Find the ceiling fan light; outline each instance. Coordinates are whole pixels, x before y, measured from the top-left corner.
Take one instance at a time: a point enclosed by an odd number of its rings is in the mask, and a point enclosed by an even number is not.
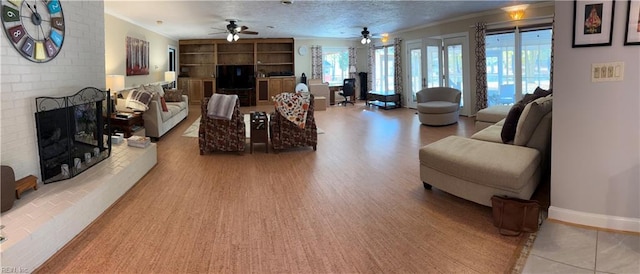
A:
[[[363,45],[367,43],[366,38],[363,37],[361,40],[361,44],[363,44]]]
[[[229,42],[232,42],[233,38],[233,36],[230,32],[227,36],[226,40]]]
[[[366,38],[366,44],[368,44],[372,41],[371,40],[370,38]]]
[[[236,41],[239,39],[239,35],[238,34],[234,34],[233,36],[233,40]]]

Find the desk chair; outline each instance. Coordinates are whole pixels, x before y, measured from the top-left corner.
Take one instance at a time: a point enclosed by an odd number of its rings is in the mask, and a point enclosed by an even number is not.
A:
[[[355,104],[347,98],[350,96],[353,96],[355,92],[355,78],[348,78],[343,80],[343,90],[338,94],[344,97],[344,101],[339,102],[338,104],[343,104],[346,106],[348,103]]]

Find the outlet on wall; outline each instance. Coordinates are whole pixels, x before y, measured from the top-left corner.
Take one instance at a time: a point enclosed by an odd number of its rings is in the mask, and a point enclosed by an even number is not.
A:
[[[624,62],[610,62],[608,63],[593,63],[591,70],[591,76],[592,82],[618,81],[622,81],[624,73]]]

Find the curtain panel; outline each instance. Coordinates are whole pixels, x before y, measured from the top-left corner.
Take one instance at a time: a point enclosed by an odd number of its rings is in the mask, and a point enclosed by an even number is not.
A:
[[[372,90],[374,86],[373,85],[374,65],[375,59],[374,61],[375,51],[373,44],[369,44],[368,53],[368,62],[367,66],[368,76],[367,81],[368,79],[368,86],[369,90],[367,92],[371,91]]]
[[[394,89],[396,94],[402,94],[403,92],[403,84],[401,54],[401,41],[403,41],[399,38],[394,38]]]
[[[322,62],[322,47],[317,45],[311,47],[312,60],[312,72],[311,79],[322,79],[323,71]]]
[[[355,68],[356,66],[356,49],[353,47],[349,47],[348,51],[349,57],[349,63],[348,67],[349,71],[349,78],[356,78],[356,74],[355,69],[352,73],[351,67]]]
[[[476,76],[476,112],[487,107],[487,89],[486,66],[486,46],[485,42],[486,32],[486,23],[482,22],[475,23],[475,38]]]

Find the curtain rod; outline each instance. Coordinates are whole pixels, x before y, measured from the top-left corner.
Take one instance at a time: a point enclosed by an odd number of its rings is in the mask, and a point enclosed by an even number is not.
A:
[[[552,23],[554,16],[555,15],[546,15],[548,16],[544,16],[527,18],[519,20],[514,20],[504,21],[498,22],[486,23],[486,28],[499,26],[501,27],[514,26],[518,26],[521,24],[517,24],[521,22],[534,21],[543,21],[543,23]],[[468,27],[472,28],[475,28],[475,24]],[[547,21],[545,20],[550,19],[552,20]]]

